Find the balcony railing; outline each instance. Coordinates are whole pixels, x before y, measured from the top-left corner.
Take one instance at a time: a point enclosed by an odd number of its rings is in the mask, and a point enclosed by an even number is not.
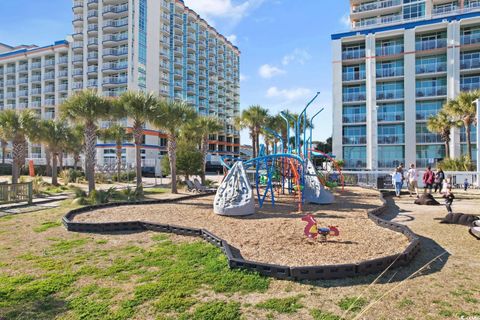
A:
[[[384,135],[383,134],[379,134],[378,137],[378,144],[401,144],[405,142],[405,136],[404,134],[392,135],[388,134]]]
[[[439,62],[435,63],[431,63],[423,64],[416,65],[416,73],[419,74],[433,73],[442,72],[446,72],[447,70],[447,63],[445,62]]]
[[[445,86],[436,86],[432,87],[416,88],[416,97],[420,98],[423,97],[443,96],[447,95],[447,87]]]
[[[366,114],[364,113],[361,113],[357,114],[343,115],[343,123],[347,124],[354,123],[362,123],[366,122]]]
[[[364,92],[360,93],[344,93],[343,96],[343,101],[348,102],[358,102],[365,101],[366,99],[366,93]]]
[[[377,114],[377,118],[378,122],[387,122],[404,121],[404,112],[402,111],[386,111],[384,112],[378,112]]]
[[[460,90],[463,91],[472,91],[480,89],[480,84],[479,82],[475,82],[477,83],[460,84]]]
[[[343,81],[351,81],[362,80],[366,79],[366,71],[364,70],[360,70],[362,71],[350,72],[343,72],[343,78],[342,76]]]
[[[354,50],[344,51],[342,54],[342,58],[343,60],[347,60],[360,59],[365,57],[365,49],[356,49],[358,50]]]
[[[441,140],[441,135],[436,134],[432,133],[417,133],[416,136],[416,142],[419,143],[443,143],[442,138]]]
[[[354,145],[362,145],[367,143],[367,139],[366,136],[344,136],[343,139],[343,144]]]
[[[364,4],[362,4],[352,9],[352,13],[356,13],[375,10],[401,5],[401,0],[383,0],[385,1],[372,2]]]
[[[433,40],[421,40],[416,42],[416,50],[419,51],[424,51],[438,49],[447,47],[447,39],[435,39]]]
[[[474,34],[462,35],[461,38],[461,44],[464,45],[468,45],[480,43],[480,33],[472,33]]]
[[[404,68],[402,67],[396,67],[392,68],[377,68],[376,73],[376,77],[379,78],[396,77],[405,75],[404,74]]]
[[[403,99],[404,97],[404,90],[402,89],[397,89],[393,90],[390,90],[378,91],[376,96],[377,100],[386,100]]]
[[[480,68],[480,58],[463,58],[465,59],[461,59],[460,66],[461,69],[464,70],[475,69]]]

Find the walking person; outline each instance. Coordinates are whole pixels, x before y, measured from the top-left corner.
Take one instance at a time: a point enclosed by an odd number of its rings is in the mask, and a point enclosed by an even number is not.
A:
[[[414,164],[412,163],[409,170],[408,170],[406,175],[409,193],[411,198],[414,191],[415,192],[418,199],[419,195],[418,188],[418,174]]]
[[[465,178],[464,183],[464,191],[466,192],[469,186],[469,183],[468,178]]]
[[[452,191],[451,186],[449,186],[447,190],[445,192],[443,196],[445,199],[445,204],[448,213],[452,213],[452,209],[451,206],[455,197]]]
[[[428,166],[426,171],[423,176],[424,189],[424,193],[427,193],[427,188],[429,191],[429,193],[432,193],[433,185],[435,177],[433,171],[431,170],[431,166]]]
[[[393,174],[392,175],[392,179],[395,185],[395,192],[397,197],[400,197],[402,187],[403,183],[403,176],[398,168],[397,168]]]
[[[440,169],[442,168],[438,169],[435,175],[435,180],[434,191],[436,194],[438,189],[438,193],[442,193],[442,185],[444,178],[445,180],[445,175],[442,169]]]

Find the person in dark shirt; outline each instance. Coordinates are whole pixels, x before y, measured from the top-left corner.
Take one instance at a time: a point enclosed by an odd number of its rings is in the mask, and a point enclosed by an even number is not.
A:
[[[452,213],[452,209],[451,206],[455,197],[452,191],[451,187],[448,187],[447,191],[445,192],[443,196],[445,199],[445,205],[447,209],[448,213]]]

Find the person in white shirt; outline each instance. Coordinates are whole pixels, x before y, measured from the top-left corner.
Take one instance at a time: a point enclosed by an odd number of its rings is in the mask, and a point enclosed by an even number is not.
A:
[[[393,173],[392,178],[394,185],[395,183],[395,188],[396,196],[399,197],[400,197],[403,181],[403,176],[399,169],[397,168],[395,172]]]
[[[415,191],[417,198],[419,197],[418,186],[418,174],[416,169],[415,168],[415,164],[411,163],[410,168],[407,172],[407,180],[409,193],[411,198],[414,191]]]

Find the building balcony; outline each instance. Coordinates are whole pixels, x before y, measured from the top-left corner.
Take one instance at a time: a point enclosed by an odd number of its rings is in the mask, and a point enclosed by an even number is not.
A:
[[[447,66],[446,62],[441,62],[439,63],[424,64],[418,65],[416,67],[416,74],[423,74],[438,73],[442,73],[447,71]]]
[[[399,89],[395,90],[391,90],[377,91],[376,98],[378,100],[394,100],[403,99],[404,97],[404,90],[402,89]]]
[[[342,52],[342,59],[345,60],[352,60],[361,59],[365,58],[365,49],[359,49],[357,50],[351,50]]]
[[[8,74],[12,74],[16,72],[16,71],[15,67],[9,67],[5,69],[7,75]]]
[[[98,19],[98,11],[96,10],[89,10],[87,13],[87,18],[88,20],[97,21]]]
[[[68,76],[68,70],[60,70],[58,73],[58,77],[61,78],[69,77]]]
[[[128,33],[119,33],[117,34],[110,34],[104,35],[103,40],[104,47],[106,45],[114,45],[116,46],[121,45],[127,43],[128,39]]]
[[[18,70],[19,72],[24,71],[28,71],[28,64],[24,63],[26,64],[21,64],[18,66]]]
[[[63,83],[65,84],[60,84],[58,88],[58,91],[63,91],[61,92],[65,91],[68,91],[68,84],[67,84]]]
[[[98,80],[96,79],[90,79],[89,81],[88,79],[87,86],[89,88],[97,88],[98,86]]]
[[[365,123],[366,121],[366,114],[364,113],[361,113],[357,114],[343,115],[342,120],[344,124],[348,124]]]
[[[31,90],[31,94],[34,95],[40,95],[41,93],[41,88],[32,88]]]
[[[55,106],[55,99],[45,99],[45,101],[44,105],[47,106]]]
[[[385,10],[391,8],[397,7],[402,5],[402,1],[400,0],[382,0],[384,1],[370,2],[352,7],[351,13],[353,14],[378,10]]]
[[[443,143],[442,138],[441,140],[441,135],[436,134],[432,133],[417,133],[416,136],[416,142],[419,143],[431,144],[432,143]]]
[[[460,90],[463,91],[472,91],[479,90],[480,88],[480,83],[478,82],[474,83],[461,83],[460,86]]]
[[[55,74],[53,71],[52,73],[48,73],[44,74],[44,80],[51,80],[55,79]]]
[[[87,73],[90,74],[97,74],[98,72],[98,66],[96,66],[92,65],[94,66],[89,66],[87,69]]]
[[[35,101],[32,101],[30,104],[31,107],[34,108],[40,108],[41,106],[41,101],[37,101],[39,100]]]
[[[378,138],[378,144],[401,144],[405,143],[405,138],[404,134],[400,134],[396,135],[379,135]]]
[[[364,145],[367,143],[367,139],[366,136],[344,136],[342,140],[343,144],[346,145]]]
[[[14,92],[7,92],[5,95],[6,98],[9,99],[15,99],[16,97],[16,93]]]
[[[111,85],[126,84],[128,80],[126,76],[124,77],[108,77],[103,79],[103,84],[106,85]]]
[[[19,97],[28,97],[28,90],[20,90],[19,93]]]
[[[48,86],[44,88],[43,92],[46,93],[54,93],[55,91],[55,87],[53,86]]]
[[[417,41],[416,44],[416,50],[419,51],[426,51],[438,49],[443,49],[447,47],[447,39],[436,39],[434,40],[429,40]]]
[[[40,69],[41,67],[41,62],[33,62],[31,65],[31,69]]]
[[[87,4],[89,8],[91,7],[93,8],[98,7],[98,1],[100,0],[88,0]]]
[[[472,33],[474,34],[462,35],[461,38],[461,44],[464,45],[471,45],[480,43],[480,33]]]
[[[447,92],[447,87],[445,86],[434,86],[436,87],[432,87],[418,88],[416,90],[416,97],[419,98],[429,97],[446,96]]]
[[[399,77],[404,75],[404,68],[402,67],[397,67],[393,68],[377,68],[376,73],[376,77],[379,78],[384,78]]]
[[[386,112],[378,112],[377,115],[377,121],[380,122],[400,122],[404,121],[404,112],[396,112],[388,111]]]
[[[103,30],[106,31],[113,31],[126,30],[128,27],[128,19],[124,19],[126,18],[119,20],[106,20],[103,24]]]
[[[366,74],[365,70],[360,70],[362,71],[354,72],[343,72],[342,77],[342,78],[344,82],[355,81],[365,80],[366,78]]]
[[[103,66],[102,70],[105,71],[117,71],[124,70],[128,68],[128,63],[104,63]]]
[[[461,59],[460,65],[460,69],[463,70],[467,70],[476,69],[480,68],[480,58],[472,58],[470,59]]]
[[[127,13],[128,11],[128,3],[124,3],[126,4],[114,5],[108,5],[103,8],[103,14],[105,18],[109,18],[114,17],[121,13]]]
[[[104,49],[103,52],[103,57],[117,57],[124,56],[128,54],[128,48],[126,47],[123,47],[119,48],[112,48]]]
[[[58,64],[64,65],[62,64],[68,64],[68,56],[63,56],[58,59]]]
[[[10,79],[5,82],[7,87],[12,87],[16,86],[16,80],[14,79]]]
[[[359,102],[366,101],[366,93],[364,92],[360,93],[344,93],[343,96],[343,101],[346,102]]]
[[[28,78],[26,77],[22,78],[19,78],[18,81],[19,84],[27,84],[28,82]],[[3,86],[1,85],[0,85],[1,88]]]

